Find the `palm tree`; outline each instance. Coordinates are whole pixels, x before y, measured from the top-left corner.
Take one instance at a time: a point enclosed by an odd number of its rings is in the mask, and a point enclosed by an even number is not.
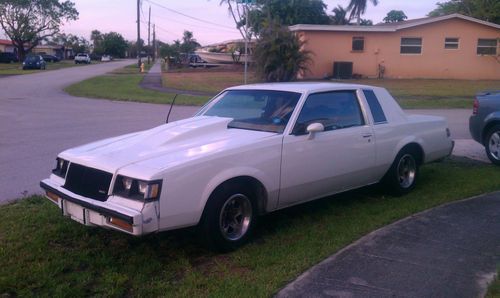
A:
[[[367,0],[351,0],[347,8],[347,10],[351,12],[350,13],[351,18],[356,17],[357,19],[356,25],[360,25],[361,21],[361,16],[365,13],[367,5]],[[370,0],[373,4],[374,6],[378,5],[378,0]]]
[[[348,12],[345,8],[340,5],[339,5],[332,10],[332,11],[334,14],[335,15],[331,16],[331,20],[332,24],[337,25],[348,25],[350,21],[350,18],[347,18],[347,14]]]
[[[259,78],[268,82],[283,82],[295,80],[299,74],[308,71],[308,67],[311,62],[311,52],[303,49],[304,43],[294,34],[287,29],[287,27],[281,26],[276,22],[269,26],[265,27],[256,43],[253,56],[256,68],[256,73]]]

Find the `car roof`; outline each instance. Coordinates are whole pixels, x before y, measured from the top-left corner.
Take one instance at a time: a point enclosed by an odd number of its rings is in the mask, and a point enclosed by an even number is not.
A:
[[[278,83],[264,83],[252,84],[235,86],[225,89],[228,90],[264,90],[287,91],[296,92],[300,93],[311,92],[318,92],[328,90],[355,89],[366,88],[372,89],[377,87],[366,85],[346,83],[332,82],[288,82],[284,83],[280,82]]]

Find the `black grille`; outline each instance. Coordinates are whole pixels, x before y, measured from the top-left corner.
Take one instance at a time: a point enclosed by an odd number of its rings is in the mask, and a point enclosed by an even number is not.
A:
[[[64,187],[74,193],[82,196],[101,201],[106,201],[108,192],[112,178],[112,174],[107,172],[87,167],[77,164],[71,163],[66,178]]]

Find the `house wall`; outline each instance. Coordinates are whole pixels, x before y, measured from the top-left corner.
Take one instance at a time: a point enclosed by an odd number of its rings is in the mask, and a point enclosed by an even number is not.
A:
[[[385,78],[440,78],[463,79],[500,79],[500,45],[497,46],[497,56],[481,56],[476,54],[478,38],[492,38],[500,39],[500,30],[488,26],[456,18],[400,30],[393,32],[361,32],[317,31],[298,31],[299,37],[306,42],[304,48],[313,52],[313,63],[310,67],[310,72],[304,75],[305,78],[322,78],[326,75],[332,75],[334,61],[353,61],[353,73],[369,77],[378,77],[378,64],[385,66]],[[400,54],[400,47],[401,37],[422,37],[422,54]],[[353,36],[364,36],[364,52],[352,52],[352,40]],[[459,48],[455,50],[444,49],[444,42],[446,37],[453,38],[459,38]]]

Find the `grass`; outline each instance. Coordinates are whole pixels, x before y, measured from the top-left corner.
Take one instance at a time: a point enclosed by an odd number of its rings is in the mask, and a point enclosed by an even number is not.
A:
[[[464,108],[471,109],[474,97],[477,92],[490,89],[500,89],[500,80],[456,80],[434,79],[365,79],[361,80],[353,80],[347,81],[353,83],[373,85],[386,88],[397,100],[403,108]]]
[[[498,274],[500,274],[500,266],[498,269],[497,275],[495,279],[489,286],[488,291],[485,297],[490,298],[496,298],[500,297],[500,279]]]
[[[379,86],[387,89],[396,99],[402,107],[407,109],[418,108],[471,108],[473,99],[475,94],[480,91],[490,89],[500,89],[500,80],[483,80],[479,81],[459,80],[415,79],[363,79],[361,80],[339,80],[335,82],[363,84]],[[241,71],[223,72],[191,71],[189,72],[174,72],[164,73],[164,86],[177,89],[210,92],[215,93],[223,89],[231,86],[243,84],[243,74]],[[250,75],[249,79],[249,83],[258,82],[254,75]]]
[[[55,63],[51,62],[47,62],[46,66],[46,70],[22,70],[22,63],[12,63],[8,64],[0,63],[0,75],[18,75],[42,72],[49,70],[54,70],[71,67],[78,67],[86,65],[84,64],[76,64],[71,60],[65,60]],[[101,62],[96,62],[92,61],[93,64]]]
[[[244,80],[244,72],[231,71],[211,72],[198,71],[200,72],[169,72],[163,74],[163,83],[164,87],[168,87],[176,89],[199,91],[216,94],[222,90],[229,87],[243,84]],[[258,80],[253,73],[249,73],[248,83],[256,83]]]
[[[309,267],[375,229],[420,211],[448,202],[500,189],[500,180],[490,178],[500,176],[499,167],[472,162],[464,159],[453,159],[445,162],[423,166],[418,186],[411,194],[399,198],[383,195],[377,187],[371,187],[276,212],[263,217],[257,228],[254,241],[236,252],[225,254],[213,254],[200,247],[196,241],[196,234],[191,230],[161,233],[141,238],[135,238],[116,232],[86,227],[61,216],[60,210],[45,199],[33,197],[0,208],[0,296],[184,296],[188,297],[211,296],[224,296],[263,297],[270,296]]]
[[[67,87],[63,90],[74,96],[93,98],[98,98],[115,100],[157,103],[170,103],[175,95],[172,93],[164,93],[156,91],[143,89],[139,85],[145,74],[139,73],[137,65],[133,64],[113,71],[108,74],[85,80]],[[202,105],[210,98],[206,96],[197,96],[179,95],[176,100],[176,104],[191,105]],[[152,66],[146,64],[146,70]]]

